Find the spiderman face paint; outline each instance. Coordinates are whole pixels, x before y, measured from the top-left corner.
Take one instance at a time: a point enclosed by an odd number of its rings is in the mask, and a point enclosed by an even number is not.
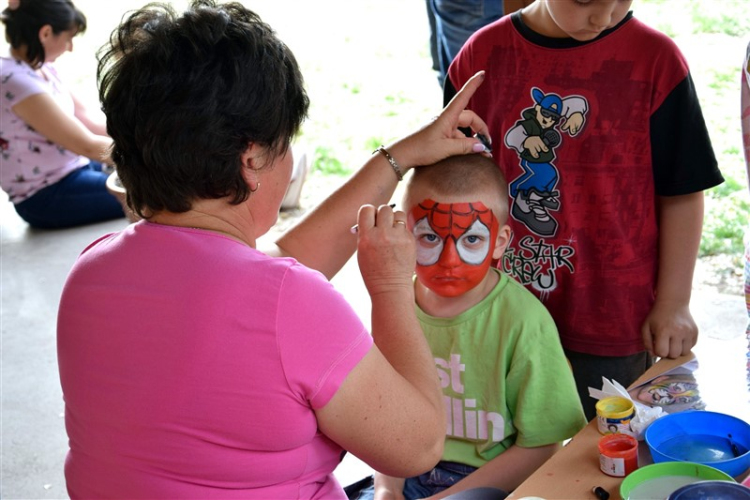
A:
[[[480,202],[464,203],[440,203],[427,199],[414,206],[410,213],[412,231],[416,239],[417,251],[417,267],[416,272],[420,282],[440,296],[453,297],[460,295],[477,286],[485,277],[491,264],[492,256],[496,243],[499,224],[492,211]]]

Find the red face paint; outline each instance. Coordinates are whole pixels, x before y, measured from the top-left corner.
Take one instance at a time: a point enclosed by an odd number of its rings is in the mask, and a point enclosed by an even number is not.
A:
[[[439,295],[447,297],[454,297],[462,294],[478,285],[485,276],[490,266],[498,232],[499,224],[492,211],[480,202],[464,203],[440,203],[427,199],[414,206],[410,213],[412,230],[417,242],[417,267],[416,272],[420,282]]]

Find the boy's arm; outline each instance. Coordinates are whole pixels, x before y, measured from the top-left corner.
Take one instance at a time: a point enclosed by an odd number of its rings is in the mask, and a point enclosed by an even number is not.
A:
[[[458,492],[480,487],[494,487],[509,493],[515,489],[554,454],[560,447],[559,443],[545,446],[530,448],[525,448],[514,445],[454,485],[431,497],[430,500],[436,500]]]
[[[406,479],[390,476],[376,472],[374,474],[374,500],[404,500],[403,490],[405,481]]]
[[[694,270],[701,238],[704,208],[704,198],[703,191],[689,194],[667,197],[663,196],[658,198],[659,220],[659,255],[656,300],[642,327],[642,332],[645,348],[655,356],[675,358],[688,353],[697,341],[698,329],[691,315],[689,308]]]

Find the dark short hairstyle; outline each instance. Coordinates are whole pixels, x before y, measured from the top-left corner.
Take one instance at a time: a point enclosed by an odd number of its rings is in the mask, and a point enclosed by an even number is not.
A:
[[[1,18],[6,30],[6,37],[12,48],[17,49],[25,45],[27,62],[35,69],[39,67],[44,63],[46,55],[43,47],[39,39],[39,32],[42,27],[50,25],[55,36],[64,31],[75,30],[76,34],[83,33],[86,29],[87,24],[85,15],[69,0],[20,0],[19,6],[14,9],[7,8],[3,10]]]
[[[97,76],[102,107],[107,117],[107,130],[113,141],[112,156],[132,209],[143,217],[164,209],[176,213],[188,211],[194,200],[230,197],[230,203],[238,204],[246,200],[250,192],[242,174],[241,155],[252,142],[268,148],[267,163],[284,153],[306,117],[309,103],[297,63],[291,51],[257,15],[238,3],[218,4],[212,0],[194,0],[183,14],[178,16],[169,4],[152,3],[127,15],[98,54]]]
[[[419,187],[434,193],[436,197],[443,195],[474,196],[478,198],[485,193],[491,193],[495,200],[485,200],[479,199],[471,201],[481,201],[491,208],[502,211],[495,214],[503,223],[508,213],[508,188],[504,175],[491,158],[478,154],[468,154],[448,157],[432,165],[414,168],[406,187],[405,201],[418,202],[423,201],[410,199],[412,190]]]

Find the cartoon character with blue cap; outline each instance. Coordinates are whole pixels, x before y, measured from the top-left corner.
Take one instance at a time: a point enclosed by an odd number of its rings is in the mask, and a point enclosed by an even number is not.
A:
[[[525,225],[533,232],[541,236],[553,236],[557,228],[557,221],[549,214],[549,210],[556,211],[560,209],[559,192],[555,190],[559,177],[558,171],[553,162],[555,158],[555,150],[562,142],[561,131],[573,136],[579,133],[583,126],[588,108],[587,102],[583,97],[577,96],[562,97],[553,93],[545,93],[535,86],[530,93],[536,105],[521,112],[522,118],[507,133],[505,137],[506,146],[517,151],[521,160],[520,165],[524,172],[509,184],[509,193],[512,198],[511,216]]]

